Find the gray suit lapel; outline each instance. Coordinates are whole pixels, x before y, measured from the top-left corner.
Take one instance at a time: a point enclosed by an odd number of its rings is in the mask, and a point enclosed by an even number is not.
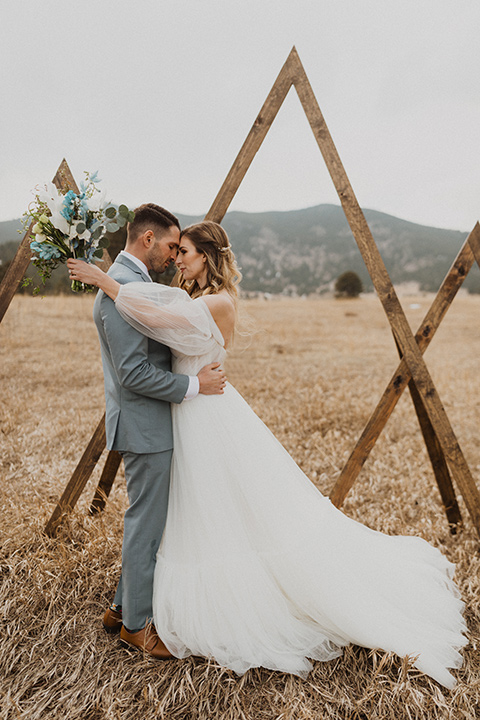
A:
[[[132,261],[124,255],[119,254],[115,260],[115,264],[119,264],[126,267],[137,275],[140,280],[144,282],[152,282],[152,279],[148,276]]]

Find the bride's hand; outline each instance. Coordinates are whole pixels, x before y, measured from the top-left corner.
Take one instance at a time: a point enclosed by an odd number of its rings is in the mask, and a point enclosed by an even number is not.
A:
[[[70,274],[70,278],[91,285],[95,285],[105,292],[109,297],[115,300],[118,294],[120,287],[119,283],[93,264],[90,264],[82,260],[76,259],[68,259],[67,264]]]
[[[79,281],[83,283],[92,285],[99,286],[105,273],[99,268],[94,265],[79,259],[70,259],[67,260],[67,265],[70,275],[70,279]]]

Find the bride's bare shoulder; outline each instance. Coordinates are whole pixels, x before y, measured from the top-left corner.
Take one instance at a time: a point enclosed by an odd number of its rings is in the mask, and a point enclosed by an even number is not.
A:
[[[236,315],[234,301],[226,290],[214,295],[205,295],[196,299],[205,302],[216,324],[220,330],[227,346],[233,334]]]
[[[217,294],[205,295],[201,296],[201,298],[207,305],[213,316],[217,315],[226,316],[235,315],[235,308],[233,300],[227,291],[222,291]]]

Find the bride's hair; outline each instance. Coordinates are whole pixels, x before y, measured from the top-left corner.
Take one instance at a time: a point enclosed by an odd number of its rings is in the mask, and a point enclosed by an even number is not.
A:
[[[207,268],[207,285],[204,289],[200,288],[196,280],[187,281],[180,277],[178,283],[180,288],[185,289],[192,298],[208,294],[216,294],[225,288],[235,299],[237,295],[237,286],[242,276],[236,264],[235,258],[226,232],[219,224],[207,220],[187,227],[181,231],[180,238],[185,237],[191,241],[197,251],[205,256]]]

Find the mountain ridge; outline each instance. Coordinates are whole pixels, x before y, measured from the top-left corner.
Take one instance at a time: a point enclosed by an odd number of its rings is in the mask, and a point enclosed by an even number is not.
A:
[[[222,224],[228,233],[243,275],[242,288],[246,291],[264,291],[274,293],[297,294],[321,293],[331,289],[334,281],[343,271],[352,270],[360,276],[366,290],[372,290],[372,283],[341,206],[332,204],[322,204],[303,209],[264,211],[257,213],[234,211],[227,213]],[[424,291],[437,290],[467,236],[465,232],[422,225],[375,210],[365,209],[364,214],[381,255],[394,284],[414,282]],[[12,257],[22,236],[15,231],[22,226],[20,220],[0,221],[0,258],[5,263]],[[471,292],[480,292],[480,273],[475,266],[463,285]],[[182,227],[201,220],[203,216],[177,213]]]

